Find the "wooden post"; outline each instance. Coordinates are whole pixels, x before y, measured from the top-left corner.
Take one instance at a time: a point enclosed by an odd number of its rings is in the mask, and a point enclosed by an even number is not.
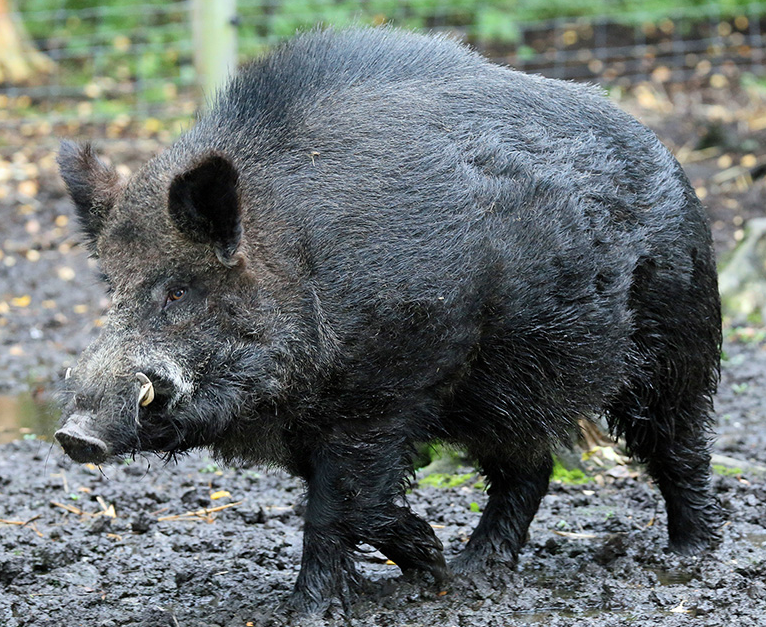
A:
[[[200,87],[207,106],[212,100],[217,89],[225,84],[229,76],[237,67],[236,0],[192,0],[192,24],[194,48],[194,61]]]
[[[12,84],[25,84],[40,82],[41,75],[51,74],[55,68],[54,63],[48,57],[36,50],[21,22],[15,14],[11,5],[8,0],[0,0],[0,83],[6,82]]]

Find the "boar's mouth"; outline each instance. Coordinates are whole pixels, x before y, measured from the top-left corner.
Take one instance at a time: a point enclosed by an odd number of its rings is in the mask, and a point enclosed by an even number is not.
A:
[[[183,433],[172,414],[174,391],[172,383],[153,373],[136,372],[131,383],[130,378],[124,379],[125,384],[106,399],[104,394],[81,392],[62,426],[54,435],[66,454],[76,462],[100,464],[110,459],[137,453],[141,451],[152,452],[171,457],[176,453],[185,449]]]
[[[244,385],[240,380],[224,386],[219,377],[208,377],[205,385],[180,377],[172,368],[162,365],[155,367],[145,365],[120,376],[94,381],[95,376],[82,380],[75,370],[66,380],[70,398],[64,414],[65,419],[55,436],[67,455],[77,462],[100,463],[142,453],[152,453],[169,462],[178,455],[199,447],[215,447],[226,437],[234,416],[242,406]]]

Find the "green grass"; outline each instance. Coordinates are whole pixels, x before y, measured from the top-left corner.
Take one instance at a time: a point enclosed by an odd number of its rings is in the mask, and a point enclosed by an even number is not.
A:
[[[418,480],[418,484],[421,486],[429,486],[439,488],[452,488],[459,487],[465,484],[474,477],[474,473],[458,474],[451,474],[433,473]]]
[[[215,462],[210,461],[198,471],[201,473],[208,473],[212,474],[220,471],[220,469]]]
[[[712,468],[714,473],[723,476],[739,476],[743,474],[743,470],[737,467],[733,468],[717,464],[713,464]]]
[[[587,476],[582,470],[575,468],[570,470],[564,467],[558,459],[554,459],[554,465],[550,480],[560,482],[564,484],[579,485],[590,483],[593,479]]]

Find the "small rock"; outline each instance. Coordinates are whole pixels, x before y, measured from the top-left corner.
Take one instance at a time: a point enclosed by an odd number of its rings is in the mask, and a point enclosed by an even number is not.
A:
[[[5,555],[0,555],[0,583],[6,584],[10,584],[14,578],[23,572],[25,561],[22,557]]]
[[[88,529],[88,533],[92,535],[107,533],[111,532],[111,519],[105,516],[101,516],[93,520]]]
[[[131,530],[135,533],[140,534],[147,533],[155,521],[152,517],[145,512],[142,511],[136,516],[132,520],[130,524]]]
[[[625,540],[623,535],[611,535],[606,541],[596,552],[594,556],[595,561],[602,565],[606,565],[612,562],[619,557],[626,555],[627,551]]]
[[[753,581],[747,590],[747,595],[751,598],[755,600],[760,600],[766,598],[766,586],[762,583],[758,581]]]
[[[245,509],[237,510],[240,516],[246,524],[264,524],[266,520],[266,515],[262,507],[259,507],[257,511],[250,509]]]
[[[554,555],[558,552],[560,545],[557,539],[553,537],[549,537],[546,541],[544,545],[544,549],[550,554]]]
[[[649,596],[649,600],[655,604],[659,607],[669,609],[675,604],[675,600],[674,596],[663,591],[653,590]]]

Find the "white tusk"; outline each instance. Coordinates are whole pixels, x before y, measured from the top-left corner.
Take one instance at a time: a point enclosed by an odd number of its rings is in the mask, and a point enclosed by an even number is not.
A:
[[[71,377],[72,368],[70,367],[66,370],[64,379],[67,380]]]
[[[139,392],[138,401],[141,406],[148,406],[154,399],[154,391],[153,384],[145,374],[137,371],[136,376],[140,383],[142,384]]]

